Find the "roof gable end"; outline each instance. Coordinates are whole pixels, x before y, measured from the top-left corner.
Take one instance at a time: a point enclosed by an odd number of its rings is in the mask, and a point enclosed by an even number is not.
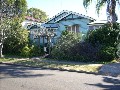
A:
[[[76,17],[88,19],[92,21],[94,21],[96,20],[91,17],[87,16],[86,16],[82,14],[76,13],[77,12],[68,11],[70,12],[66,15],[62,17],[55,21],[56,22],[58,22],[63,19],[66,18],[71,15],[78,16]],[[74,18],[74,17],[73,16],[73,18]]]
[[[53,22],[52,23],[59,19],[60,18],[61,18],[69,13],[67,10],[64,10],[62,11],[48,20],[48,21],[45,22],[45,25],[47,23],[51,23],[52,20]]]
[[[75,15],[79,17],[88,19],[92,21],[95,21],[95,19],[91,18],[93,17],[85,16],[85,15],[74,12],[66,10],[63,10],[63,11],[54,16],[46,22],[44,24],[50,23],[54,23],[58,22],[63,19],[67,17],[72,14],[73,15]]]

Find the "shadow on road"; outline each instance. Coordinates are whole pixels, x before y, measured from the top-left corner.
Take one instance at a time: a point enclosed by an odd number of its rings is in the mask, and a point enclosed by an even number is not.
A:
[[[22,67],[22,66],[8,65],[6,65],[0,64],[0,79],[11,78],[11,77],[14,78],[18,78],[16,77],[23,78],[32,78],[37,77],[50,76],[54,74],[38,74],[32,73],[32,70],[37,70],[35,71],[39,70],[43,70],[39,68]]]
[[[99,83],[95,84],[91,84],[85,83],[88,85],[96,86],[104,89],[101,90],[120,90],[120,78],[118,79],[116,79],[112,77],[113,78],[107,77],[103,77],[103,80],[106,84]]]

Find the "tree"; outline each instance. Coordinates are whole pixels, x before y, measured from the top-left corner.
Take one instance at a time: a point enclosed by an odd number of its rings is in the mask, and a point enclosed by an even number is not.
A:
[[[0,57],[4,56],[2,54],[3,45],[4,41],[7,37],[8,33],[11,33],[9,32],[11,25],[10,27],[10,23],[11,23],[13,18],[15,18],[22,17],[18,19],[22,22],[23,17],[27,9],[27,4],[26,0],[0,0]]]
[[[12,23],[10,23],[10,26],[12,26],[10,30],[8,31],[11,33],[8,33],[7,37],[4,41],[4,44],[3,53],[8,54],[15,54],[19,55],[21,50],[23,50],[21,49],[27,45],[29,41],[28,40],[29,36],[28,38],[29,35],[28,30],[24,29],[21,24],[19,20],[18,20],[16,17]]]
[[[120,7],[120,1],[118,0],[96,0],[97,1],[96,8],[97,13],[99,14],[99,12],[102,6],[104,6],[107,2],[107,9],[106,10],[107,14],[107,18],[109,22],[113,23],[117,21],[118,19],[116,14],[115,11],[117,2]],[[84,0],[83,0],[83,4],[86,9],[87,9],[87,8],[92,2],[93,1],[95,0]]]
[[[30,16],[36,19],[38,19],[42,22],[46,21],[48,19],[46,14],[47,13],[39,9],[35,8],[31,8],[27,10],[27,16]]]

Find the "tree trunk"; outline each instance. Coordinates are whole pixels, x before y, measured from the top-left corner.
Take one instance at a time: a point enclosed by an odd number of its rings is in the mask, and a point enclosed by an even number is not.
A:
[[[40,36],[38,36],[38,45],[40,49]]]
[[[0,58],[3,57],[2,52],[3,47],[3,43],[4,37],[3,38],[4,33],[3,35],[3,30],[0,30]]]
[[[3,57],[2,51],[3,47],[3,44],[1,42],[0,47],[0,58]]]
[[[116,0],[109,0],[111,1],[108,0],[107,5],[107,10],[108,16],[108,20],[110,23],[114,23],[118,20],[117,16],[115,12],[116,4]]]

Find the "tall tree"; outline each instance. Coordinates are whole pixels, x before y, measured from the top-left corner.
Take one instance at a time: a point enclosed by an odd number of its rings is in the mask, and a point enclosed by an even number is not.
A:
[[[13,18],[14,18],[23,17],[21,18],[18,19],[20,20],[21,22],[24,15],[27,9],[27,4],[26,0],[0,0],[0,57],[4,56],[2,54],[3,45],[4,41],[7,37],[8,33],[11,33],[9,31],[12,26],[10,26],[10,22],[11,23]]]
[[[107,16],[107,20],[112,23],[116,22],[118,19],[118,18],[115,12],[116,6],[117,3],[119,7],[120,5],[120,0],[83,0],[83,4],[86,9],[87,9],[88,6],[94,1],[95,1],[97,2],[96,6],[96,10],[99,15],[99,12],[102,6],[105,6],[103,5],[107,4],[107,9],[106,10]]]
[[[15,54],[19,55],[21,50],[22,50],[22,48],[26,46],[28,43],[29,36],[28,38],[29,35],[28,30],[24,29],[21,24],[20,22],[21,21],[17,19],[19,18],[15,18],[13,21],[13,22],[10,23],[10,26],[12,26],[10,30],[8,31],[11,32],[7,34],[7,37],[4,41],[3,53],[6,54]]]
[[[27,10],[27,16],[30,16],[36,19],[38,19],[42,22],[46,21],[48,18],[46,14],[47,13],[39,9],[35,8],[31,8]]]

